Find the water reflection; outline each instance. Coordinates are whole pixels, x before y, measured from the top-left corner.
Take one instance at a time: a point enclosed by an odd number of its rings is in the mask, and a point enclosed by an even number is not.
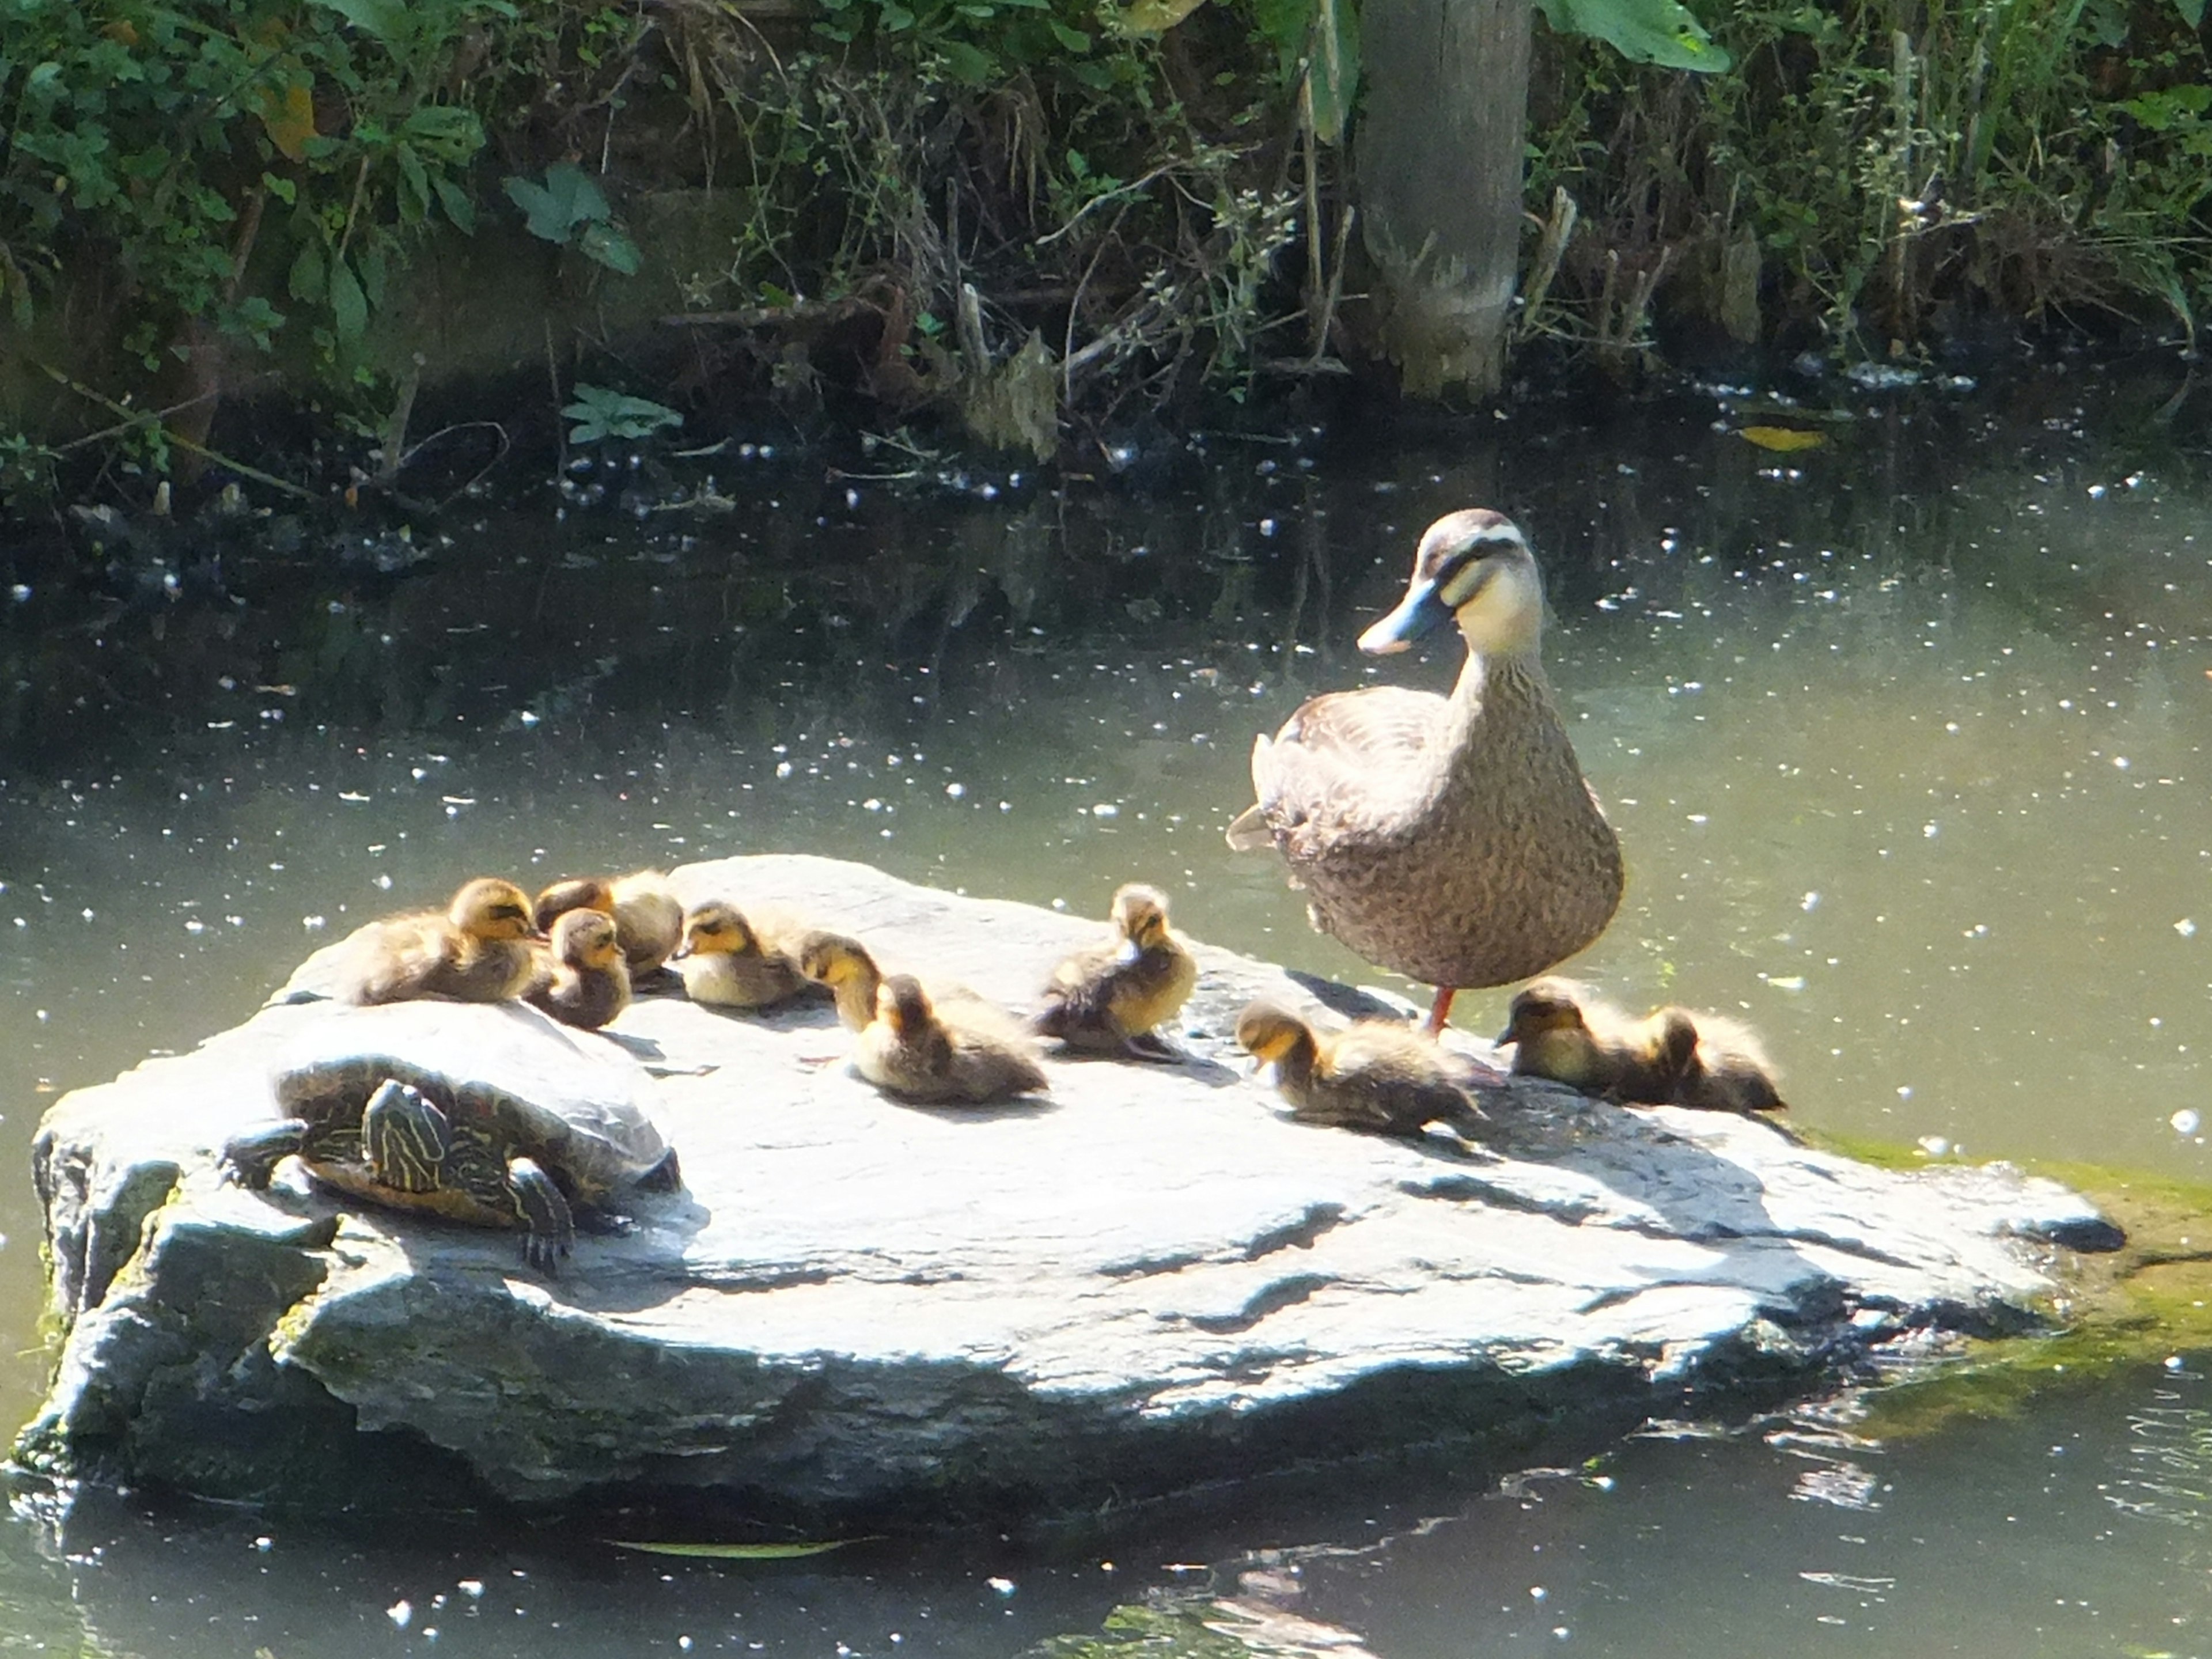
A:
[[[224,579],[246,602],[85,604],[46,582],[1,611],[0,1157],[20,1169],[44,1101],[240,1019],[304,952],[376,912],[434,900],[482,869],[524,879],[775,848],[860,856],[915,878],[1094,913],[1133,874],[1166,884],[1188,932],[1325,975],[1377,977],[1310,929],[1271,862],[1230,856],[1220,829],[1246,799],[1248,745],[1309,693],[1382,676],[1446,687],[1459,647],[1380,665],[1348,651],[1357,617],[1393,600],[1420,526],[1471,501],[1511,510],[1534,536],[1557,609],[1546,655],[1586,767],[1620,826],[1632,878],[1621,918],[1577,969],[1630,1003],[1675,1000],[1734,1012],[1763,1030],[1806,1121],[1949,1152],[2084,1158],[2205,1176],[2193,1086],[2212,1029],[2212,833],[2203,812],[2212,556],[2203,463],[2151,441],[2092,441],[2075,384],[2024,386],[1999,420],[1988,404],[1887,408],[1779,467],[1691,405],[1594,433],[1522,418],[1443,428],[1391,451],[1216,441],[1198,483],[1150,500],[1012,487],[995,503],[932,501],[778,461],[720,483],[743,510],[709,514],[488,510],[405,580],[231,558]],[[1441,1526],[1365,1503],[1322,1530],[1351,1556],[1304,1562],[1302,1611],[1394,1656],[1590,1643],[1636,1654],[1819,1644],[1867,1654],[1953,1642],[2040,1651],[2188,1649],[2167,1618],[2200,1619],[2196,1532],[2170,1525],[2135,1463],[2141,1387],[2043,1405],[2031,1419],[1864,1453],[1745,1441],[1639,1443],[1607,1465],[1608,1486],[1563,1479],[1478,1503],[1440,1494]],[[713,1641],[804,1652],[1014,1651],[1181,1583],[1159,1565],[1308,1540],[1257,1510],[1240,1528],[1170,1540],[1115,1573],[970,1552],[957,1563],[875,1559],[774,1571],[649,1565],[579,1541],[306,1538],[206,1512],[146,1517],[125,1506],[58,1565],[10,1531],[0,1569],[48,1629],[70,1585],[105,1642],[125,1651],[359,1651],[361,1642],[608,1651]],[[4,1389],[20,1419],[40,1389],[38,1218],[20,1177],[0,1198],[0,1313],[20,1334]],[[1468,999],[1463,1020],[1494,1031],[1500,997]],[[2186,1377],[2160,1411],[2203,1407]]]

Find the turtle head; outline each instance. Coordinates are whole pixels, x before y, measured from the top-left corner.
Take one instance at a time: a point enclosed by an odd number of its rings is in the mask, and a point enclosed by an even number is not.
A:
[[[717,954],[740,955],[757,953],[759,948],[757,937],[742,914],[726,902],[714,901],[696,908],[686,915],[683,945],[673,954],[677,959]]]
[[[1168,928],[1167,900],[1158,890],[1143,884],[1127,884],[1115,891],[1110,913],[1112,921],[1126,942],[1129,954],[1156,947],[1166,942]]]
[[[467,883],[454,895],[447,911],[447,919],[458,931],[483,943],[505,943],[546,937],[535,925],[531,902],[520,889],[509,881],[495,878],[479,878]]]
[[[615,923],[610,916],[593,909],[576,909],[563,914],[556,919],[551,934],[553,952],[558,960],[576,969],[606,971],[625,959]]]
[[[1532,650],[1540,632],[1543,601],[1540,580],[1524,537],[1510,519],[1487,508],[1472,508],[1449,514],[1429,526],[1419,543],[1410,583],[1398,606],[1361,634],[1358,648],[1373,655],[1400,652],[1447,620],[1455,620],[1470,650],[1482,654]]]
[[[884,978],[878,989],[876,1001],[877,1018],[888,1025],[901,1040],[914,1041],[927,1033],[936,1024],[933,1007],[918,979],[902,974]]]

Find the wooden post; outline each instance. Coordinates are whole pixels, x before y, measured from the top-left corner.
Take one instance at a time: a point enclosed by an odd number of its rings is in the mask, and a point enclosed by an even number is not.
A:
[[[1432,398],[1453,390],[1486,397],[1501,384],[1522,213],[1522,162],[1531,22],[1530,0],[1367,0],[1361,23],[1366,103],[1354,141],[1365,246],[1376,264],[1382,301],[1381,337],[1409,396]]]

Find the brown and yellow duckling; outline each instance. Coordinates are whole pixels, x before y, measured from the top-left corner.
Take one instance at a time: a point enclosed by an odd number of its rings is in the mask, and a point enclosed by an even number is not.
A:
[[[1187,1001],[1197,981],[1197,965],[1189,950],[1168,926],[1166,896],[1151,886],[1131,883],[1116,890],[1109,915],[1117,939],[1076,952],[1057,965],[1043,994],[1045,1005],[1033,1024],[1037,1035],[1057,1039],[1073,1048],[1121,1054],[1132,1058],[1174,1062],[1182,1057],[1155,1034],[1155,1028],[1174,1018]]]
[[[879,982],[874,1018],[858,1035],[853,1060],[861,1075],[884,1091],[915,1101],[981,1104],[1044,1091],[1048,1079],[1024,1036],[987,1029],[939,1013],[918,981],[908,975],[893,975]]]
[[[783,1002],[801,993],[808,982],[793,960],[770,939],[765,938],[733,904],[713,900],[690,911],[685,917],[684,942],[672,958],[690,999],[703,1005],[759,1009]]]
[[[552,884],[538,894],[534,912],[538,927],[548,929],[557,916],[577,908],[593,909],[614,917],[629,969],[634,978],[654,971],[665,963],[683,942],[684,912],[661,871],[647,869],[618,878],[571,878]]]
[[[1778,1077],[1753,1035],[1737,1023],[1705,1013],[1686,1015],[1680,1010],[1667,1010],[1693,1026],[1696,1039],[1678,1084],[1674,1103],[1692,1109],[1729,1112],[1745,1115],[1788,1109],[1779,1093]]]
[[[631,1001],[630,978],[614,919],[594,909],[584,908],[564,913],[555,921],[548,959],[541,964],[542,976],[526,999],[564,1024],[580,1030],[597,1030],[612,1019]]]
[[[876,1018],[878,992],[884,977],[866,947],[848,936],[813,928],[791,941],[790,953],[804,978],[828,988],[833,994],[840,1022],[849,1030],[863,1030]]]
[[[1674,1100],[1698,1042],[1698,1032],[1681,1009],[1668,1007],[1638,1022],[1565,981],[1547,978],[1516,994],[1510,1006],[1508,1024],[1496,1042],[1516,1046],[1512,1072],[1559,1081],[1586,1095],[1621,1103],[1665,1103]]]
[[[1735,1022],[1669,1005],[1637,1021],[1564,981],[1546,980],[1531,986],[1513,999],[1507,1028],[1497,1041],[1516,1045],[1513,1072],[1558,1080],[1583,1093],[1626,1103],[1667,1104],[1743,1114],[1785,1109],[1771,1066],[1751,1033]]]
[[[1274,1068],[1277,1086],[1299,1121],[1401,1136],[1417,1135],[1431,1121],[1443,1121],[1463,1136],[1479,1135],[1485,1122],[1471,1091],[1482,1073],[1474,1064],[1403,1024],[1384,1020],[1361,1022],[1334,1034],[1318,1034],[1305,1021],[1275,1005],[1255,1001],[1241,1012],[1236,1030],[1239,1045]]]
[[[365,1004],[383,1004],[432,997],[487,1003],[520,998],[533,983],[539,968],[532,944],[544,938],[533,926],[530,901],[520,888],[507,880],[486,878],[471,880],[459,890],[446,909],[404,913],[369,924],[353,935],[337,994],[343,1000]]]

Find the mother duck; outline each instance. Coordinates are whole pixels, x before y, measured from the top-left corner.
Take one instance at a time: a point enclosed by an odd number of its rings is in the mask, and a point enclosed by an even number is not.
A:
[[[1287,861],[1291,885],[1307,890],[1312,922],[1369,961],[1438,988],[1426,1029],[1440,1032],[1456,988],[1504,985],[1541,974],[1597,939],[1615,913],[1624,884],[1619,845],[1581,771],[1540,663],[1543,595],[1536,565],[1519,528],[1498,512],[1474,507],[1442,517],[1422,535],[1404,599],[1358,639],[1369,654],[1397,653],[1448,618],[1457,622],[1468,657],[1449,697],[1391,685],[1328,694],[1304,702],[1273,738],[1257,737],[1250,764],[1257,800],[1230,825],[1229,845],[1241,851],[1273,847]]]

